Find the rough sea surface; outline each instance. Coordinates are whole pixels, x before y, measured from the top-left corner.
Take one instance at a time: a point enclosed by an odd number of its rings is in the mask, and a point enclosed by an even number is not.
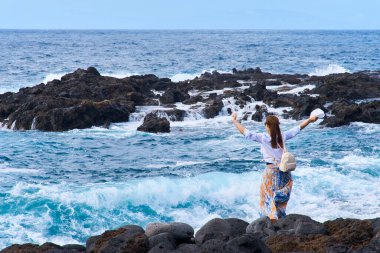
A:
[[[142,225],[155,221],[183,221],[197,228],[213,217],[236,217],[251,221],[258,218],[259,185],[263,167],[258,144],[245,140],[234,128],[225,109],[216,119],[205,120],[200,114],[194,114],[183,122],[172,122],[170,134],[149,134],[135,131],[143,117],[151,108],[139,108],[131,117],[131,122],[111,125],[110,129],[95,128],[57,133],[50,133],[34,131],[18,132],[2,129],[0,133],[0,248],[16,243],[52,241],[59,244],[84,243],[88,236],[130,223]],[[229,72],[233,68],[261,67],[263,71],[278,73],[302,73],[320,75],[339,72],[380,69],[380,31],[22,31],[0,30],[0,92],[13,91],[57,78],[80,67],[95,66],[102,74],[121,77],[133,74],[146,74],[151,73],[177,81],[195,77],[204,71],[216,70]],[[287,144],[296,155],[299,166],[293,174],[294,184],[292,195],[288,205],[288,213],[302,213],[320,221],[339,217],[372,218],[380,216],[380,126],[375,124],[354,123],[349,126],[334,128],[323,128],[314,123]],[[263,123],[247,122],[245,126],[251,130],[264,131]],[[287,129],[301,122],[282,119],[282,129]]]

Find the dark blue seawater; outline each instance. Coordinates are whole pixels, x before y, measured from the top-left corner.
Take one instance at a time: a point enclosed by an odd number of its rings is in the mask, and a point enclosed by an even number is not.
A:
[[[52,241],[56,243],[84,243],[87,237],[129,223],[144,225],[154,221],[184,221],[198,228],[212,217],[237,217],[250,221],[257,218],[258,196],[262,164],[258,145],[243,139],[233,127],[225,110],[217,118],[208,120],[195,113],[183,122],[172,122],[172,131],[168,134],[148,134],[135,131],[146,112],[153,108],[139,108],[128,123],[113,124],[110,129],[95,128],[57,133],[49,133],[34,131],[18,132],[2,129],[0,133],[0,248],[16,243]],[[55,78],[81,67],[96,66],[103,75],[124,76],[134,73],[150,73],[179,80],[193,77],[206,70],[230,71],[234,68],[260,67],[265,71],[283,73],[311,73],[321,75],[336,72],[380,69],[380,31],[20,31],[0,30],[0,91],[17,91],[20,87],[29,86]],[[380,216],[380,127],[374,124],[354,123],[349,126],[332,129],[310,126],[288,143],[297,156],[300,165],[293,174],[295,181],[292,195],[287,211],[306,214],[320,221],[340,217],[372,218]],[[250,130],[264,131],[263,124],[249,122],[245,124]],[[282,128],[287,129],[301,122],[282,119]]]
[[[52,31],[31,30],[25,31],[0,30],[0,90],[14,90],[26,85],[33,85],[42,81],[48,76],[61,75],[81,67],[94,66],[98,68],[101,73],[121,76],[133,73],[138,73],[142,74],[151,73],[164,77],[171,77],[178,74],[198,74],[206,70],[213,70],[230,71],[234,68],[245,68],[259,66],[265,71],[281,73],[307,73],[314,72],[317,67],[326,70],[330,64],[335,64],[330,71],[346,69],[351,71],[380,69],[380,31],[248,31],[244,30],[210,31]]]

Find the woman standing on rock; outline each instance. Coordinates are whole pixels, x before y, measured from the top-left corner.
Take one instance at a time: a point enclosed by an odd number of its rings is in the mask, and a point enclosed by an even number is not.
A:
[[[282,134],[279,126],[280,124],[279,119],[275,116],[271,115],[266,117],[265,125],[266,133],[257,133],[249,131],[237,121],[237,115],[236,112],[232,114],[232,119],[233,123],[240,132],[247,139],[261,143],[261,150],[263,158],[266,163],[266,167],[264,171],[260,188],[260,200],[259,204],[260,210],[260,216],[267,216],[272,220],[276,220],[285,217],[286,213],[285,213],[288,200],[289,200],[292,188],[293,180],[290,172],[283,172],[279,170],[278,164],[280,163],[284,148],[284,144],[283,137],[285,141],[294,137],[311,122],[315,122],[318,118],[313,116],[303,122],[298,126],[292,128]]]

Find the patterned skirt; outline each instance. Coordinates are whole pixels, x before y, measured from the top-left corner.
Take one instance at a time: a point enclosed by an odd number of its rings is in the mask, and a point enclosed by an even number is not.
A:
[[[267,167],[264,171],[260,188],[260,200],[259,204],[260,208],[260,216],[264,217],[265,215],[271,219],[277,219],[282,218],[286,216],[286,209],[287,203],[290,197],[291,192],[293,183],[292,177],[290,172],[284,172],[280,171],[278,167],[271,168]]]

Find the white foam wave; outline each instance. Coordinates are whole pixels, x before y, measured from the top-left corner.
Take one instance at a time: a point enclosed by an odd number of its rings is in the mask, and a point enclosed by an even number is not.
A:
[[[47,241],[53,242],[59,245],[74,244],[78,244],[82,243],[74,239],[70,236],[46,236],[46,225],[53,222],[47,213],[41,213],[42,217],[36,217],[28,212],[24,214],[2,214],[0,217],[0,225],[3,229],[2,230],[2,237],[6,236],[8,238],[12,238],[8,241],[4,240],[4,237],[0,242],[0,248],[4,248],[10,245],[16,243],[21,244],[27,242],[31,242],[39,244],[43,244]],[[25,224],[29,224],[26,227]]]
[[[286,84],[276,85],[270,86],[266,86],[266,89],[276,91],[280,91],[285,89],[289,90],[287,89],[292,89],[292,88],[297,86],[295,85],[291,85],[293,84],[284,83]]]
[[[18,174],[25,174],[34,173],[38,173],[41,171],[36,169],[20,168],[0,168],[0,173],[9,174],[7,173]]]
[[[376,97],[378,98],[363,99],[353,101],[358,104],[366,103],[375,101],[379,101],[380,99],[380,97]]]
[[[109,128],[97,127],[93,127],[85,129],[76,129],[65,132],[58,134],[67,135],[71,135],[73,134],[79,136],[88,136],[92,137],[97,136],[104,136],[111,137],[116,139],[120,139],[132,137],[138,134],[137,129],[136,131],[137,127],[141,124],[138,122],[128,122],[124,123],[115,123],[111,124]]]
[[[204,164],[207,162],[193,161],[178,161],[174,164],[149,164],[145,166],[148,168],[168,168],[183,167],[195,165],[200,164]]]
[[[186,73],[182,73],[176,74],[169,78],[173,81],[171,82],[178,82],[182,81],[191,80],[195,78],[200,76],[200,75],[205,72],[201,72],[201,73],[192,74]]]
[[[380,163],[380,156],[378,157],[369,156],[365,156],[353,153],[350,153],[342,158],[335,161],[339,164],[341,164],[351,168],[355,168],[359,169],[364,168],[375,167],[379,165]]]
[[[46,84],[47,83],[56,79],[59,80],[63,77],[61,76],[63,76],[67,73],[49,73],[42,81],[42,83]]]
[[[380,124],[372,123],[357,122],[353,122],[349,125],[356,127],[360,127],[359,131],[361,132],[359,133],[370,134],[375,134],[377,133],[378,138],[376,139],[380,139]]]
[[[330,64],[327,66],[321,67],[319,68],[315,68],[314,71],[310,72],[309,75],[310,76],[325,76],[331,74],[345,73],[347,72],[349,73],[350,71],[342,66],[341,66],[337,64]]]
[[[81,186],[69,186],[64,184],[47,186],[19,183],[11,190],[12,197],[26,197],[30,199],[42,198],[67,205],[85,204],[92,207],[96,210],[108,210],[124,208],[130,203],[134,206],[148,206],[161,215],[170,217],[179,221],[190,222],[197,229],[204,223],[199,217],[201,213],[205,216],[221,216],[238,217],[249,221],[258,218],[259,187],[261,179],[261,171],[253,171],[248,173],[238,174],[214,172],[187,178],[173,178],[161,177],[133,180],[123,183],[110,183]],[[368,177],[356,177],[356,175],[339,173],[332,168],[323,167],[311,168],[301,166],[294,172],[295,184],[288,212],[306,214],[321,221],[338,217],[346,217],[369,218],[380,212],[380,208],[377,197],[380,196],[380,188],[376,187],[380,182],[380,178]],[[187,208],[176,208],[186,203],[191,205]],[[350,187],[346,187],[349,181]]]
[[[122,78],[129,77],[135,75],[141,75],[137,72],[104,72],[106,73],[101,73],[102,76],[106,76],[113,77],[121,79]]]
[[[311,90],[315,88],[316,86],[311,84],[310,85],[306,85],[298,87],[291,89],[292,90],[278,92],[278,94],[293,94],[298,95],[303,92],[307,89]]]
[[[95,184],[84,187],[62,185],[51,185],[47,186],[22,183],[18,183],[11,192],[12,197],[27,197],[32,199],[39,198],[47,199],[68,205],[77,204],[84,204],[92,207],[98,210],[103,208],[108,209],[120,208],[130,202],[135,206],[146,205],[163,215],[171,215],[179,221],[187,221],[183,217],[195,219],[194,215],[199,216],[193,212],[193,206],[181,214],[182,218],[176,217],[177,211],[174,207],[189,202],[195,201],[194,208],[205,208],[207,210],[207,206],[203,206],[201,202],[206,199],[211,205],[221,206],[221,210],[216,210],[214,214],[222,216],[223,212],[223,206],[230,207],[235,206],[235,202],[241,200],[247,201],[258,200],[258,188],[254,186],[259,184],[260,176],[257,172],[247,173],[245,175],[214,172],[200,175],[195,177],[183,178],[169,178],[165,177],[149,178],[138,180],[133,180],[123,183],[117,183]],[[250,219],[257,217],[257,213],[254,209],[255,205],[252,205],[252,208],[245,218]],[[199,227],[202,224],[198,222],[194,225]],[[39,189],[36,191],[31,191],[31,189]],[[239,185],[244,187],[235,187]],[[211,215],[210,210],[207,211]]]

